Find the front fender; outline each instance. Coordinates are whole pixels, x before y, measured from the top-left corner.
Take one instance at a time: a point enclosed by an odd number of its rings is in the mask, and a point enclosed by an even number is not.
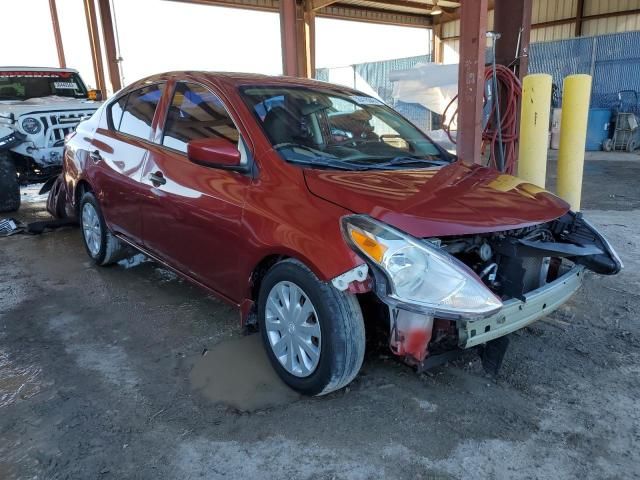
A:
[[[22,142],[24,138],[24,135],[10,127],[6,126],[0,126],[0,151],[7,150]]]

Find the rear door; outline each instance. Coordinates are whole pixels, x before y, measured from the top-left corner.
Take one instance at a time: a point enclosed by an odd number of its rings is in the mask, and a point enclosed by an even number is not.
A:
[[[114,102],[106,111],[108,117],[107,128],[98,128],[92,140],[92,157],[100,168],[96,170],[96,184],[100,186],[100,201],[106,220],[114,231],[124,235],[137,243],[141,243],[142,224],[140,214],[140,203],[148,187],[141,183],[143,166],[153,133],[152,123],[164,88],[164,84],[154,84],[133,91]]]
[[[166,115],[166,122],[156,138],[157,145],[151,148],[144,168],[143,181],[149,188],[149,194],[146,198],[142,218],[145,247],[174,267],[232,300],[239,300],[241,287],[246,287],[246,279],[241,283],[237,278],[238,258],[246,251],[245,237],[242,233],[242,211],[247,188],[251,183],[251,175],[196,164],[187,159],[187,144],[190,140],[206,138],[224,138],[236,145],[245,161],[249,162],[249,151],[235,124],[220,98],[206,87],[196,83],[177,82]]]

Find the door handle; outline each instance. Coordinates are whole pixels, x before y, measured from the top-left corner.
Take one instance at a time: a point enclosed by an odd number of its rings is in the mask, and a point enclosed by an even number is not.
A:
[[[159,172],[151,173],[148,178],[155,187],[166,184],[166,180],[163,175],[162,172],[158,171]]]
[[[97,150],[94,151],[89,153],[89,157],[95,162],[98,162],[102,160],[102,158],[99,151]]]

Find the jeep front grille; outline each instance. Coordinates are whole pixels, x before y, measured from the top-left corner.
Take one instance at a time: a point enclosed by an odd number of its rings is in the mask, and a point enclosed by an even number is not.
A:
[[[48,113],[41,115],[39,118],[43,123],[45,131],[45,135],[53,145],[62,144],[65,136],[73,131],[82,120],[91,116],[94,112],[93,109],[92,111],[76,111],[70,112]],[[50,136],[46,135],[50,129],[52,130]]]

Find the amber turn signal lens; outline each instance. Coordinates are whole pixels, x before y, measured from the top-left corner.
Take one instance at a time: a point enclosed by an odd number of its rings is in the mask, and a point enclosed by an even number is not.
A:
[[[380,264],[387,247],[378,242],[374,239],[359,231],[351,229],[350,234],[355,244],[357,245],[373,259]]]

